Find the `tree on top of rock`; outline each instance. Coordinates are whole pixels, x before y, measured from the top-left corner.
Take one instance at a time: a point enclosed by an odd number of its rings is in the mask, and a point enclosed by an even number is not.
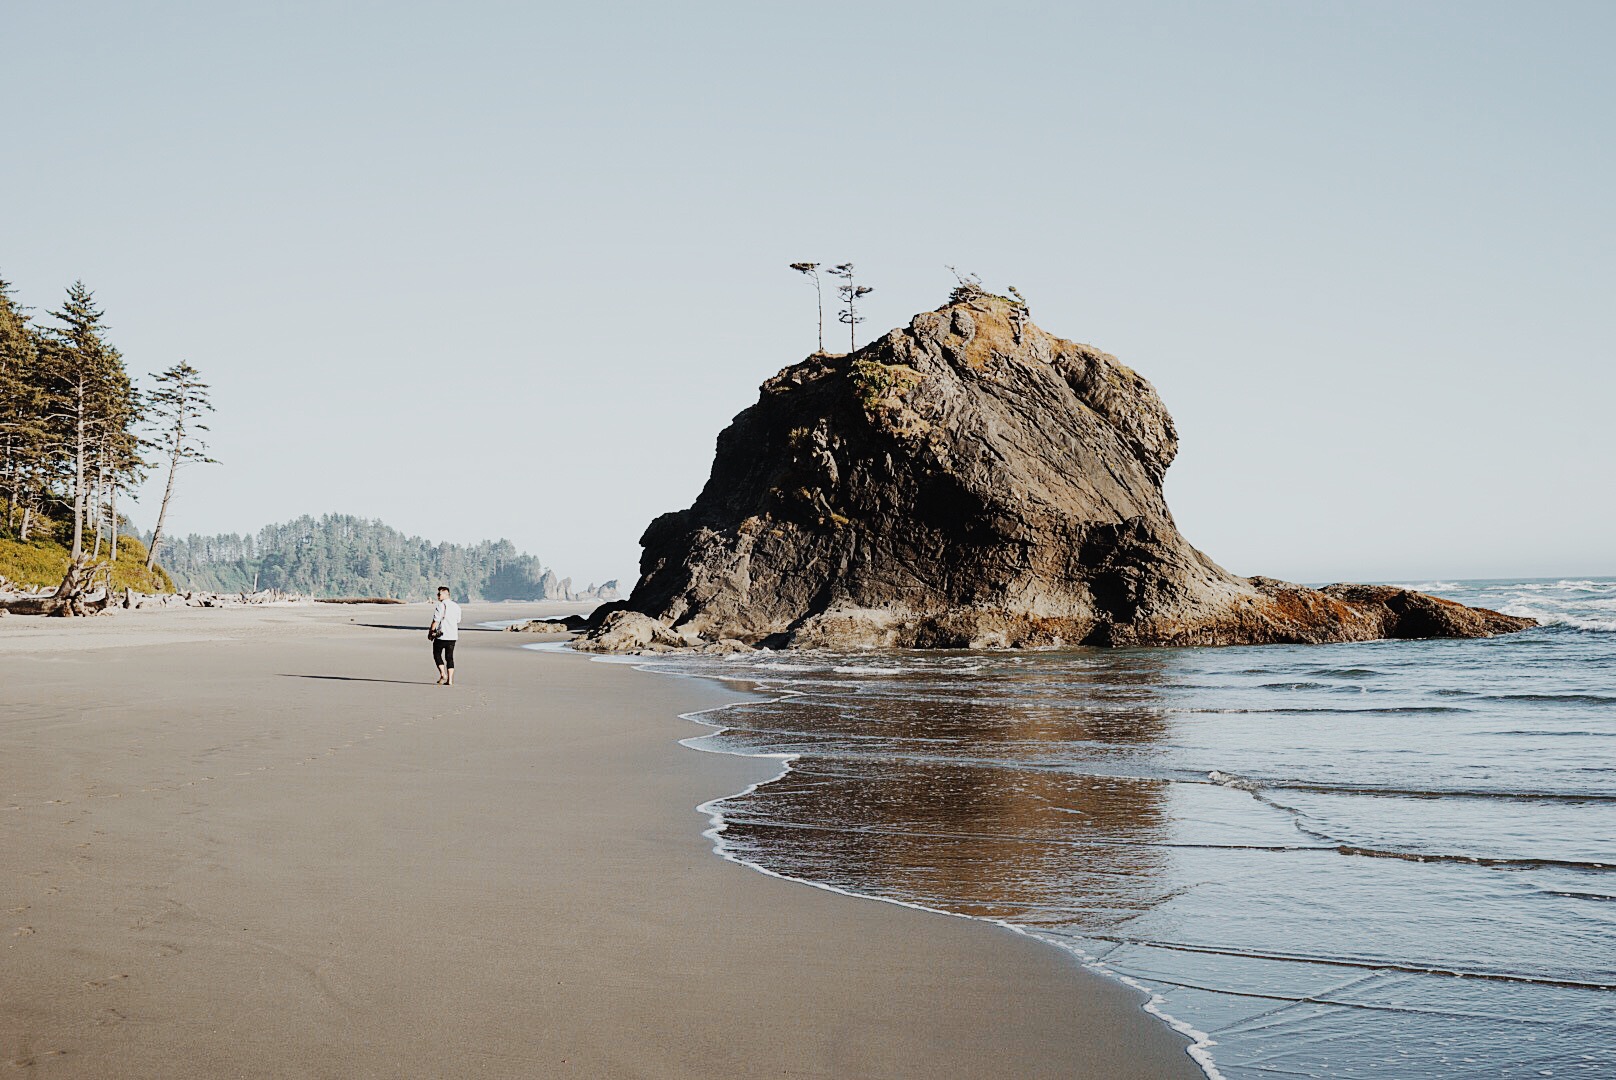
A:
[[[955,278],[957,284],[951,291],[948,299],[950,304],[966,302],[988,294],[982,285],[980,275],[973,273],[961,273],[953,264],[945,266]]]
[[[856,305],[859,300],[873,291],[873,287],[857,285],[854,280],[854,263],[847,262],[828,269],[829,273],[842,279],[844,283],[837,288],[842,302],[845,306],[838,314],[839,321],[849,326],[850,338],[850,352],[856,351],[856,326],[865,319],[858,314]]]
[[[818,300],[818,353],[824,353],[824,341],[823,302],[821,284],[818,272],[819,263],[813,262],[795,262],[790,264],[790,268],[811,277],[815,286]]]

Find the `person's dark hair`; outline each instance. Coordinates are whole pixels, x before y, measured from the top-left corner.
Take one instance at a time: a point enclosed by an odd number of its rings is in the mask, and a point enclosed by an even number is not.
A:
[[[440,585],[436,591],[440,593],[445,593],[451,591],[448,586],[444,585]]]

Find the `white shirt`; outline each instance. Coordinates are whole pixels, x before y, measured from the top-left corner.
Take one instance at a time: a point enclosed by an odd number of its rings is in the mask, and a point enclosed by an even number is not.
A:
[[[453,641],[458,639],[458,632],[461,615],[461,607],[451,599],[438,601],[434,609],[433,621],[437,624],[440,634],[440,639]]]

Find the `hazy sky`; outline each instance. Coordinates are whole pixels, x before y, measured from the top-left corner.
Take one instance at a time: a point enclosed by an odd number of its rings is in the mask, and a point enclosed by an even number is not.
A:
[[[1309,580],[1616,573],[1616,274],[1613,268],[1616,5],[1605,3],[843,3],[65,4],[12,0],[3,10],[0,271],[42,315],[76,277],[93,288],[135,373],[190,359],[215,385],[214,465],[185,473],[170,518],[177,532],[245,531],[306,512],[348,511],[453,542],[505,536],[575,579],[635,578],[640,530],[655,514],[688,505],[706,478],[715,435],[770,376],[814,347],[813,291],[786,263],[853,260],[869,285],[867,338],[942,302],[952,282],[945,263],[1021,289],[1043,328],[1112,352],[1159,388],[1182,435],[1167,494],[1186,536],[1231,570]],[[133,515],[149,527],[161,488],[151,483]]]

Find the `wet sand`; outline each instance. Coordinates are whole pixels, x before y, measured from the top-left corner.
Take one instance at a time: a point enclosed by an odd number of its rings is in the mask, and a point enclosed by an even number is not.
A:
[[[1199,1077],[1180,1040],[1140,1010],[1137,994],[1083,971],[1058,951],[991,925],[853,899],[758,874],[713,856],[695,805],[774,774],[774,763],[699,753],[676,744],[699,730],[676,714],[731,701],[719,687],[518,648],[532,636],[467,630],[459,648],[460,686],[437,688],[423,631],[428,609],[421,605],[133,612],[80,621],[0,619],[0,1067],[22,1076],[215,1077]],[[467,622],[553,613],[555,606],[467,605]]]

